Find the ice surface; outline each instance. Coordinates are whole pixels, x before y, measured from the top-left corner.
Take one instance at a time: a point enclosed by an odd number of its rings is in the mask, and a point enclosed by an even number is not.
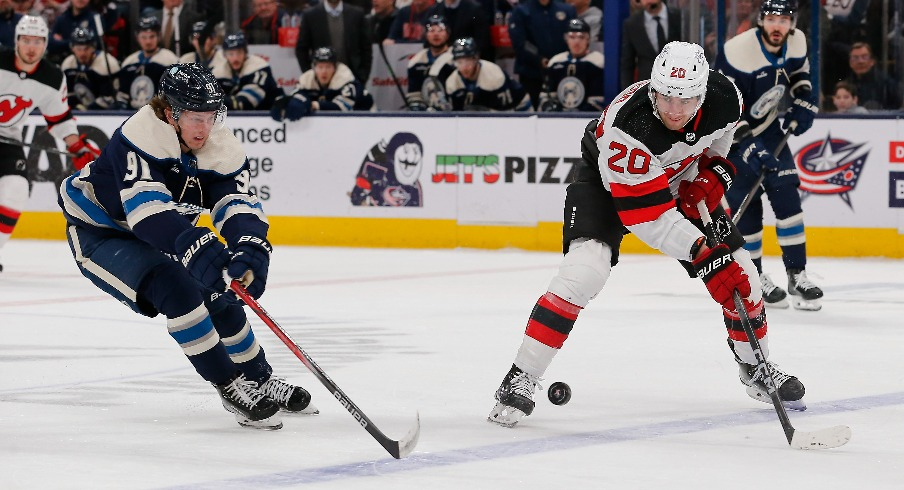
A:
[[[139,317],[81,278],[64,243],[14,240],[3,249],[4,272],[0,274],[0,489],[103,488],[531,489],[535,488],[712,489],[900,488],[904,465],[904,260],[811,258],[807,273],[826,293],[822,312],[775,310],[769,313],[772,359],[806,383],[809,411],[789,414],[795,427],[806,432],[844,423],[854,429],[851,443],[826,452],[790,449],[771,406],[747,398],[727,346],[720,311],[701,285],[667,257],[648,255],[624,255],[602,294],[581,315],[570,337],[546,374],[544,383],[568,381],[574,394],[566,406],[553,406],[540,395],[535,413],[510,430],[486,423],[494,392],[515,356],[528,314],[555,271],[560,255],[520,251],[343,249],[276,247],[264,307],[389,437],[401,438],[420,412],[422,431],[419,445],[408,459],[394,461],[251,312],[252,325],[278,373],[309,388],[321,415],[285,417],[283,430],[270,432],[242,429],[222,407],[213,388],[196,375],[165,328],[165,320]],[[766,258],[766,269],[781,285],[785,278],[779,259]]]

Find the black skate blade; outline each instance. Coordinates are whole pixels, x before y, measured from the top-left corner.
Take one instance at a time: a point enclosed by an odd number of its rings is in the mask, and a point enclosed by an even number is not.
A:
[[[795,430],[789,443],[792,448],[808,450],[821,449],[828,449],[840,447],[849,442],[852,436],[852,431],[848,426],[841,425],[810,432]]]

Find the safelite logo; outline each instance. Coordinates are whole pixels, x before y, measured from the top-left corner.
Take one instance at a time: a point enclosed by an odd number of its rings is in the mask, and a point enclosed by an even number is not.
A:
[[[865,143],[855,143],[839,138],[832,138],[830,134],[824,140],[811,143],[800,150],[795,156],[795,161],[801,182],[800,190],[804,192],[801,198],[806,198],[809,194],[837,195],[853,210],[849,194],[856,186],[870,151]]]

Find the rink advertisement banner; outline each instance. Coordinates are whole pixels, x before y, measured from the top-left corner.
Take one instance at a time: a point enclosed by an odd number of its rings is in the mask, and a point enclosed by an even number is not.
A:
[[[228,123],[245,148],[251,171],[253,188],[270,216],[324,219],[357,218],[411,223],[431,233],[449,233],[449,228],[429,228],[438,220],[458,228],[472,226],[535,228],[542,225],[559,234],[565,189],[580,158],[580,139],[588,118],[495,117],[309,117],[293,123],[279,123],[262,116],[230,116]],[[903,165],[904,126],[895,120],[864,120],[818,119],[810,131],[789,141],[800,176],[806,224],[810,228],[876,228],[896,230],[902,228],[900,175]],[[59,156],[27,149],[29,172],[35,182],[29,211],[57,211],[56,188],[68,171],[67,162]],[[122,117],[81,115],[78,119],[80,130],[102,146],[122,122]],[[63,145],[48,134],[42,117],[31,117],[25,138],[37,146]],[[556,247],[558,236],[544,240],[544,247]],[[417,246],[418,236],[412,236],[412,246]]]

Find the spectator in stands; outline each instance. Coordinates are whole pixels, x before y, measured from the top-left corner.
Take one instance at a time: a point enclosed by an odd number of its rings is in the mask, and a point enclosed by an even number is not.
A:
[[[346,4],[341,0],[327,0],[303,11],[296,49],[296,57],[303,73],[311,69],[311,57],[314,50],[321,47],[331,47],[339,63],[348,67],[359,82],[364,83],[369,79],[372,62],[372,46],[364,10],[354,5]]]
[[[292,27],[288,25],[283,25],[283,18],[286,14],[286,11],[278,7],[276,0],[253,0],[254,12],[251,16],[242,21],[241,27],[245,34],[246,38],[250,44],[278,44],[278,29],[281,27]]]
[[[97,38],[94,32],[78,26],[70,36],[70,47],[73,54],[64,59],[61,68],[66,78],[68,93],[68,101],[70,108],[77,110],[113,109],[116,91],[114,81],[120,69],[119,61],[107,52],[97,50]]]
[[[476,44],[476,48],[484,59],[491,60],[495,57],[493,48],[490,44],[489,23],[489,12],[473,0],[443,0],[438,2],[428,10],[427,16],[440,15],[445,19],[451,39],[472,38]]]
[[[623,24],[623,35],[621,53],[621,72],[620,77],[622,89],[639,80],[646,80],[651,77],[652,63],[663,47],[668,42],[681,40],[681,18],[680,11],[668,7],[663,0],[641,0],[640,4],[642,8],[627,18]]]
[[[151,15],[160,20],[162,28],[160,39],[160,46],[175,53],[177,57],[192,51],[191,38],[191,26],[196,22],[204,19],[191,9],[187,9],[182,0],[163,0],[161,9]]]
[[[55,22],[57,17],[65,11],[69,6],[69,1],[41,0],[12,0],[14,10],[21,15],[31,15],[40,16],[44,18],[48,26],[52,26]]]
[[[48,41],[48,59],[58,63],[69,54],[69,37],[76,27],[83,27],[97,35],[98,31],[96,25],[95,14],[99,18],[105,32],[111,28],[117,17],[115,10],[111,10],[112,14],[102,16],[89,5],[90,0],[71,0],[70,6],[57,17],[51,29]]]
[[[412,0],[412,3],[400,9],[390,30],[389,39],[393,42],[422,42],[425,38],[425,25],[429,17],[427,13],[431,7],[435,4],[435,0]]]
[[[864,42],[857,42],[852,45],[849,57],[849,65],[852,72],[847,81],[856,86],[859,93],[859,100],[863,107],[869,110],[899,110],[902,102],[897,82],[893,78],[878,70],[870,45]]]
[[[568,49],[565,39],[565,34],[571,19],[576,17],[575,8],[558,0],[527,0],[513,9],[509,25],[509,33],[516,56],[514,70],[519,76],[519,80],[529,95],[534,109],[538,106],[540,93],[542,89],[544,72],[548,65],[549,59],[555,55]]]
[[[444,20],[441,16],[435,15],[429,18],[426,23],[426,48],[413,55],[408,64],[408,91],[406,95],[406,103],[410,111],[437,110],[452,110],[445,93],[445,83],[449,76],[455,69],[452,54],[449,48],[450,43],[449,32]]]
[[[454,41],[452,49],[455,68],[446,81],[446,93],[454,111],[529,111],[531,107],[530,98],[524,89],[518,82],[511,79],[505,71],[493,62],[480,59],[475,41],[471,37]]]
[[[543,90],[540,95],[539,109],[544,112],[575,111],[583,111],[599,113],[605,109],[603,88],[604,60],[602,53],[590,50],[591,30],[590,25],[578,18],[570,20],[565,37],[569,49],[552,57],[546,70]]]
[[[592,6],[590,0],[567,0],[568,4],[572,5],[575,9],[577,17],[586,23],[590,29],[590,41],[596,41],[601,40],[600,34],[602,27],[603,13],[601,9],[595,6]]]
[[[735,0],[734,5],[734,15],[732,18],[730,7],[726,13],[728,17],[727,30],[727,38],[729,39],[755,26],[757,17],[759,10],[758,0]]]
[[[279,97],[271,110],[271,116],[274,120],[281,121],[285,120],[296,121],[316,111],[367,111],[373,107],[373,98],[355,77],[349,67],[339,61],[334,50],[328,47],[323,47],[315,50],[311,56],[314,67],[301,75],[293,93],[286,96]]]
[[[137,42],[141,48],[127,57],[123,62],[118,78],[118,90],[116,96],[116,108],[124,110],[136,110],[147,104],[157,92],[159,80],[168,66],[178,62],[178,58],[172,51],[160,47],[161,23],[156,17],[146,17],[141,19],[135,29]]]
[[[869,112],[867,109],[859,105],[858,92],[855,85],[846,81],[841,81],[835,84],[832,100],[837,113],[852,114],[865,114]]]
[[[23,15],[16,12],[13,8],[13,4],[11,0],[0,0],[0,46],[4,46],[11,49],[15,44],[15,38],[14,34],[16,24]]]
[[[367,19],[370,29],[372,43],[383,43],[388,37],[392,26],[397,16],[398,12],[394,4],[394,0],[373,0],[373,10],[368,14]]]
[[[215,35],[215,29],[213,23],[206,21],[199,21],[192,25],[192,45],[195,51],[182,55],[179,59],[179,63],[199,63],[203,64],[212,70],[213,65],[226,61],[218,45],[219,36]]]
[[[259,56],[248,53],[248,43],[243,32],[226,35],[223,45],[223,55],[224,59],[213,65],[212,72],[219,82],[226,95],[225,104],[228,110],[269,110],[277,97],[284,94],[273,75],[269,63]]]

